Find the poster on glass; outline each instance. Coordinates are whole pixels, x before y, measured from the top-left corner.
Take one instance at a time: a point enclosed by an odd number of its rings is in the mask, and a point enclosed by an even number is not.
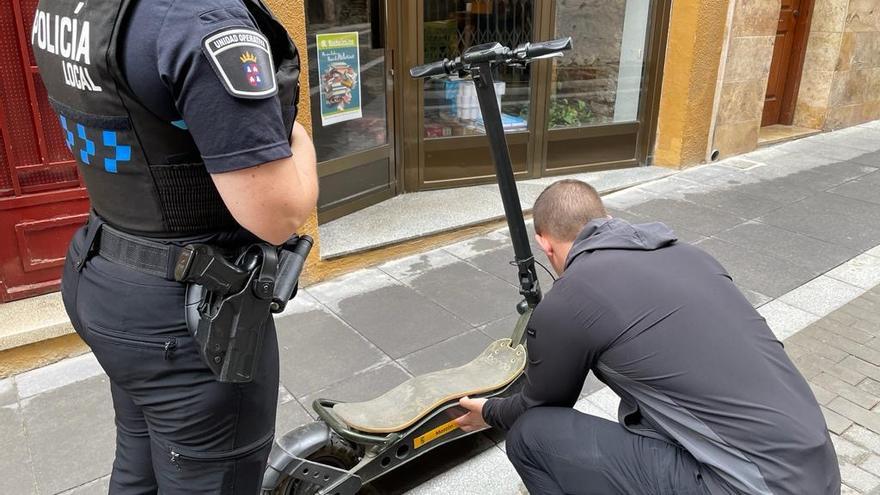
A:
[[[360,72],[359,41],[357,32],[344,33],[320,34],[316,35],[321,108],[320,107],[322,125],[327,126],[341,122],[362,118],[361,96],[359,78]]]

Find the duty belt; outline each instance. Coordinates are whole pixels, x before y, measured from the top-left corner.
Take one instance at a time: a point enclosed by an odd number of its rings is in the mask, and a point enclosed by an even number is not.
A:
[[[251,381],[255,375],[266,322],[271,313],[280,313],[297,292],[298,279],[313,243],[309,236],[294,236],[281,246],[274,246],[267,243],[254,243],[237,253],[229,253],[208,244],[189,244],[183,247],[159,242],[123,232],[109,226],[98,215],[92,214],[85,232],[85,245],[80,259],[75,260],[77,270],[81,270],[90,256],[96,253],[111,261],[141,272],[188,284],[184,306],[187,328],[196,341],[200,356],[219,381],[239,383]]]
[[[174,280],[174,270],[182,248],[172,244],[165,244],[122,232],[104,223],[101,229],[100,237],[97,241],[99,254],[109,260],[144,273]]]

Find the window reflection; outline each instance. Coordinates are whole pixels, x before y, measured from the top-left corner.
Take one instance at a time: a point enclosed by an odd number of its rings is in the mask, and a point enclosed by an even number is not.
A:
[[[533,32],[533,0],[424,0],[424,61],[429,62],[458,56],[469,47],[482,43],[499,42],[508,46],[515,46],[530,40]],[[426,138],[485,134],[473,82],[452,77],[447,79],[425,80],[425,134]],[[496,67],[496,91],[499,97],[505,129],[509,132],[525,131],[527,126],[530,91],[530,68],[518,69]]]
[[[645,46],[650,0],[558,0],[556,4],[556,37],[572,36],[575,49],[555,61],[549,115],[549,128],[565,128],[637,120],[641,91]]]

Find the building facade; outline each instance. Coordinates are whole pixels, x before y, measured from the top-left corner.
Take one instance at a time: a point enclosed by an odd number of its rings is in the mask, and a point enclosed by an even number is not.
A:
[[[657,140],[655,144],[655,164],[673,167],[689,166],[751,151],[764,144],[817,132],[838,129],[880,118],[880,8],[875,0],[696,0],[673,3],[670,20]]]
[[[657,98],[650,90],[659,87],[664,20],[668,4],[646,0],[613,1],[597,0],[430,0],[407,2],[368,0],[307,0],[304,5],[310,64],[309,69],[310,99],[322,190],[318,213],[323,222],[400,193],[485,183],[495,179],[472,81],[454,79],[415,81],[408,76],[410,66],[457,56],[472,45],[497,41],[512,47],[529,41],[573,36],[575,49],[559,60],[537,62],[524,69],[502,69],[496,85],[517,177],[527,178],[605,168],[635,166],[648,162]],[[333,63],[345,50],[330,47],[326,40],[348,36],[358,57]],[[340,71],[352,71],[355,80],[342,81]]]

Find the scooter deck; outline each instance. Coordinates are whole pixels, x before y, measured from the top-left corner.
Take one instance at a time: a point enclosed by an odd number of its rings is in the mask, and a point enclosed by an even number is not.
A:
[[[414,377],[377,398],[366,402],[336,404],[333,408],[334,413],[351,428],[369,433],[388,433],[400,431],[409,427],[422,418],[435,408],[449,401],[469,395],[481,394],[504,387],[510,383],[524,370],[526,362],[526,351],[522,345],[510,348],[510,339],[501,339],[493,343],[469,364]]]

